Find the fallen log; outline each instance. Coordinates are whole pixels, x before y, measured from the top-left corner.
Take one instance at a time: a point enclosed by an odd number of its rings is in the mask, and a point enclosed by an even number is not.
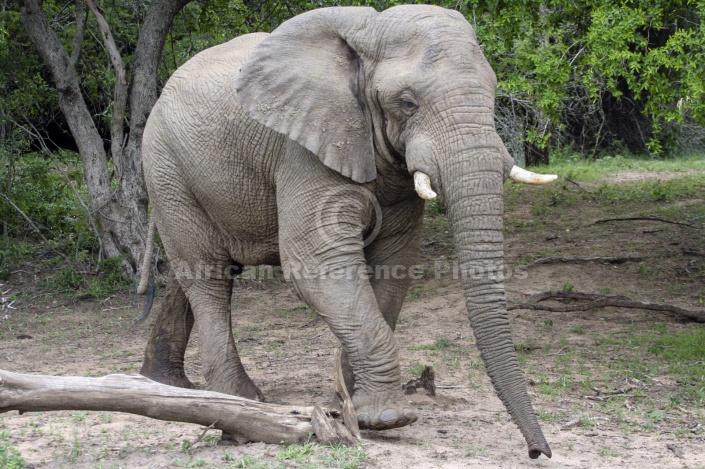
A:
[[[71,410],[124,412],[167,421],[175,421],[198,424],[217,429],[243,440],[278,444],[283,443],[301,443],[313,433],[321,443],[343,442],[354,445],[358,443],[357,438],[352,438],[347,428],[339,422],[340,414],[337,410],[316,407],[270,404],[215,392],[180,388],[158,383],[140,375],[113,374],[102,377],[65,377],[22,374],[0,370],[0,413],[16,410],[21,413],[44,411]],[[326,432],[317,432],[316,428],[325,428]]]

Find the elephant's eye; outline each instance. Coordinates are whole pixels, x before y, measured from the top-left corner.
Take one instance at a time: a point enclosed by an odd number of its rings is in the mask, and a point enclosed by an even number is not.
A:
[[[418,108],[418,104],[412,100],[404,98],[402,98],[400,102],[400,107],[403,112],[409,116],[411,116]]]

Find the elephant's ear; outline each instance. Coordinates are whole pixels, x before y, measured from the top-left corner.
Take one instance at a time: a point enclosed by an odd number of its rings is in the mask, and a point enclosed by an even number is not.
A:
[[[326,166],[359,183],[372,181],[376,175],[371,119],[364,103],[364,73],[363,56],[355,38],[363,37],[366,26],[377,13],[374,9],[365,7],[333,7],[311,11],[295,17],[284,23],[257,46],[242,69],[236,84],[239,100],[254,119],[278,132],[282,133],[317,155]]]

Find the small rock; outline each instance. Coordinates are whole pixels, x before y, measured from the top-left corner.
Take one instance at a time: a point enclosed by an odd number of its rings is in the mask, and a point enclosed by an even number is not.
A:
[[[446,460],[448,455],[447,454],[447,450],[439,448],[435,450],[435,457],[439,459]]]

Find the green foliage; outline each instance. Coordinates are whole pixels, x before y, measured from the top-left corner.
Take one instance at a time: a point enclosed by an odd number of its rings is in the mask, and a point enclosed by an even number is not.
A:
[[[9,432],[4,431],[0,433],[0,468],[13,469],[22,469],[26,467],[26,463],[17,449],[9,443]]]
[[[632,149],[644,149],[645,144],[654,155],[673,150],[681,128],[676,125],[692,120],[705,125],[705,79],[699,57],[705,53],[705,30],[701,27],[705,10],[702,3],[685,0],[672,0],[661,2],[643,2],[607,0],[568,1],[562,0],[494,1],[464,0],[456,5],[475,26],[486,55],[496,71],[499,81],[499,106],[511,106],[514,118],[523,119],[524,138],[540,147],[560,148],[563,144],[576,144],[582,151],[591,151],[605,143],[618,144],[621,139],[631,139]],[[620,135],[618,117],[632,120],[636,125],[621,127],[644,135]],[[639,111],[645,116],[640,122]]]
[[[0,163],[5,163],[0,169],[0,187],[7,198],[42,229],[42,234],[49,239],[81,239],[86,242],[85,236],[92,236],[85,211],[77,200],[69,184],[73,184],[78,189],[79,193],[83,192],[83,176],[82,169],[78,161],[78,155],[72,152],[64,151],[55,153],[54,159],[63,169],[69,181],[55,168],[53,163],[36,153],[27,153],[20,159],[11,162],[7,154],[0,154]],[[0,218],[7,224],[4,228],[10,236],[16,236],[32,234],[32,228],[24,217],[4,197],[0,197]]]
[[[84,252],[79,252],[58,266],[57,273],[46,277],[44,288],[49,291],[66,295],[72,295],[79,298],[90,298],[103,299],[117,291],[123,291],[132,285],[132,279],[126,276],[121,269],[121,264],[124,259],[119,257],[104,259],[95,266],[95,271],[90,271],[92,257]]]

